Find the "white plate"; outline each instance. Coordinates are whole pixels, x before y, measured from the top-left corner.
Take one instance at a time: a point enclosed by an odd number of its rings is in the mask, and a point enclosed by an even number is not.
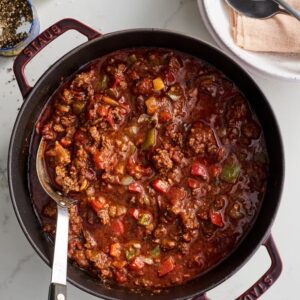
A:
[[[198,0],[198,4],[203,21],[208,30],[217,43],[226,53],[244,66],[251,73],[270,76],[291,81],[300,81],[300,54],[279,54],[263,53],[247,51],[235,45],[231,36],[228,9],[224,0]]]

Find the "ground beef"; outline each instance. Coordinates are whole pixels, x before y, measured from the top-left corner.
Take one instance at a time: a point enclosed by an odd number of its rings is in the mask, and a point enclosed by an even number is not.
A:
[[[188,138],[188,144],[191,150],[196,154],[204,155],[208,153],[213,153],[217,150],[217,146],[214,134],[212,130],[209,126],[203,124],[203,123],[200,122],[195,124],[194,125],[191,129]]]
[[[163,173],[167,171],[173,167],[173,163],[167,150],[161,149],[156,149],[156,150],[153,156],[153,162],[155,166],[157,169],[158,171]]]

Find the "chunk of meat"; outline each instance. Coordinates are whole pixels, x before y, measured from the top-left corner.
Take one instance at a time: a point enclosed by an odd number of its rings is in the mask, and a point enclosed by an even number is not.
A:
[[[126,282],[127,281],[127,277],[125,273],[123,272],[125,271],[116,271],[115,274],[115,280],[119,283],[121,284]]]
[[[140,163],[135,161],[133,157],[130,157],[127,163],[127,170],[129,174],[137,179],[140,179],[145,176],[149,176],[152,174],[152,170],[151,167],[146,167],[144,166]]]
[[[247,105],[243,98],[240,96],[236,96],[230,103],[227,108],[226,117],[227,121],[230,125],[234,125],[235,124],[239,121],[245,118],[246,118],[249,113],[249,108],[248,110]]]
[[[77,172],[76,168],[72,165],[70,166],[69,171],[67,171],[67,167],[62,165],[57,165],[55,169],[55,173],[56,175],[55,180],[57,184],[61,186],[64,192],[67,193],[71,191],[77,192],[80,191],[81,187],[84,182],[80,182],[78,179]]]
[[[108,172],[114,168],[117,163],[117,154],[115,153],[115,149],[113,144],[111,140],[107,137],[102,136],[101,144],[101,148],[93,153],[93,160],[95,164],[96,169],[99,170],[104,170]]]
[[[159,149],[156,149],[152,158],[152,159],[157,170],[158,170],[163,173],[170,169],[172,169],[173,165],[173,161],[171,160],[169,152],[166,150],[158,148]]]
[[[143,95],[147,95],[151,93],[153,89],[153,83],[151,78],[144,78],[137,83],[136,88],[136,93],[139,94]]]
[[[101,138],[101,136],[96,126],[91,126],[89,130],[90,134],[95,141],[95,142],[99,143]]]
[[[256,122],[252,121],[249,121],[243,125],[241,131],[242,129],[243,136],[244,134],[247,138],[254,139],[258,139],[261,133],[261,130],[259,126]]]
[[[173,123],[171,123],[167,125],[166,130],[166,136],[171,139],[174,144],[182,147],[183,145],[183,135],[181,131],[180,130],[179,126]]]
[[[54,123],[50,122],[48,123],[43,126],[42,133],[44,139],[51,141],[51,140],[55,140],[57,136],[57,135],[53,128],[53,124]]]
[[[95,248],[97,245],[97,243],[95,239],[91,233],[91,232],[87,230],[83,230],[83,235],[85,239],[86,243],[85,242],[85,247],[88,249]]]
[[[87,91],[89,95],[93,95],[94,93],[93,83],[96,79],[95,70],[90,70],[90,71],[77,74],[75,78],[72,82],[71,87],[72,89],[81,88]]]
[[[43,209],[43,215],[50,218],[54,218],[56,216],[57,210],[57,206],[55,202],[54,201],[50,201]]]
[[[54,157],[54,158],[58,164],[62,165],[66,165],[70,164],[71,160],[71,156],[70,151],[66,149],[57,141],[56,141],[54,147],[46,152],[46,155]]]
[[[109,267],[110,263],[110,261],[107,254],[106,255],[103,251],[93,250],[89,250],[89,249],[85,251],[86,256],[89,261],[93,262],[95,267],[100,270],[105,268]]]
[[[199,122],[199,123],[194,124],[192,128],[188,137],[188,145],[192,151],[196,154],[204,155],[208,153],[213,152],[217,149],[217,146],[213,131],[210,127]]]
[[[76,250],[72,253],[72,257],[78,265],[80,267],[85,268],[83,267],[88,267],[89,265],[89,263],[86,257],[85,252],[84,250]]]

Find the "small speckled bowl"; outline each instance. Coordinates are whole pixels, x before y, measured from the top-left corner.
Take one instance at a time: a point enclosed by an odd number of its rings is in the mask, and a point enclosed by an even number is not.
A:
[[[23,49],[26,46],[39,34],[40,30],[40,26],[39,21],[35,7],[32,4],[30,0],[26,2],[28,2],[32,11],[33,19],[28,35],[25,39],[19,42],[19,43],[12,47],[4,48],[0,48],[0,55],[5,56],[15,56],[19,54]]]

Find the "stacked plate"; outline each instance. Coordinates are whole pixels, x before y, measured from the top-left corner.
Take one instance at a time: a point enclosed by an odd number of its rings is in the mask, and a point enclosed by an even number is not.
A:
[[[258,74],[269,77],[273,77],[293,81],[300,81],[300,54],[284,54],[264,53],[247,51],[235,45],[232,38],[230,30],[229,10],[224,0],[198,0],[198,4],[201,16],[208,30],[219,46],[230,56],[241,64],[250,72],[254,74]]]

